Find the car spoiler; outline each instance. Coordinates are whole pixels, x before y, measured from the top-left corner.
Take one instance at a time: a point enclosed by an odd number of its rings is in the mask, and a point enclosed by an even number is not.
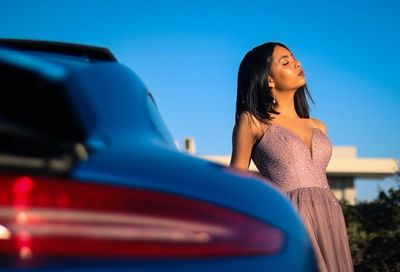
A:
[[[49,53],[55,53],[84,58],[88,59],[92,61],[105,61],[116,62],[117,60],[115,56],[111,52],[109,49],[101,47],[91,46],[71,43],[59,42],[55,42],[36,40],[12,39],[0,39],[0,46],[16,50],[27,51],[33,51]]]
[[[25,169],[30,171],[47,172],[55,172],[67,175],[77,162],[85,160],[89,154],[84,145],[85,132],[74,115],[67,102],[68,98],[62,90],[65,84],[64,80],[68,71],[61,66],[41,59],[11,48],[0,45],[0,171],[12,171],[20,169]],[[62,120],[56,117],[63,117]]]

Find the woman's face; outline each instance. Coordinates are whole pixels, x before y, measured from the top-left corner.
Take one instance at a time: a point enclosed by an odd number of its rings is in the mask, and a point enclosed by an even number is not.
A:
[[[288,90],[292,90],[294,91],[301,87],[305,85],[306,81],[304,75],[300,62],[297,61],[289,50],[285,48],[280,46],[276,46],[273,53],[270,74],[268,78],[269,86],[281,91]]]

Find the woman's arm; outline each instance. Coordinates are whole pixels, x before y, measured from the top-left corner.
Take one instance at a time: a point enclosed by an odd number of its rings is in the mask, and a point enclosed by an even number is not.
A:
[[[249,112],[242,113],[237,121],[233,130],[232,141],[232,154],[231,158],[230,167],[242,170],[248,170],[250,162],[252,149],[255,142],[255,136],[253,132],[254,130],[253,128],[254,124]]]

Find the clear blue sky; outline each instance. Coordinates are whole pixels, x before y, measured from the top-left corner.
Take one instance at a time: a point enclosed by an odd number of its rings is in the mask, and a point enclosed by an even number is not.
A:
[[[271,1],[138,1],[104,0],[82,1],[44,0],[38,1],[2,0],[0,6],[0,36],[4,38],[17,38],[40,39],[82,43],[108,47],[115,53],[120,61],[134,70],[144,81],[154,95],[161,112],[175,139],[182,143],[186,136],[194,137],[199,154],[229,154],[231,150],[231,133],[234,122],[234,108],[236,92],[236,76],[239,63],[249,49],[266,41],[280,41],[288,45],[303,65],[311,92],[316,103],[312,108],[311,115],[322,120],[328,126],[328,133],[335,146],[356,146],[360,157],[391,157],[400,158],[400,53],[400,1]],[[359,200],[376,198],[378,184],[385,188],[396,184],[392,179],[381,182],[360,180],[356,182]]]

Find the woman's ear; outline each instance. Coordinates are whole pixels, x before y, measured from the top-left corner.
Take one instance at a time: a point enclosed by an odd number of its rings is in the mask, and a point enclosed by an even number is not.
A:
[[[268,86],[271,88],[275,88],[275,84],[274,81],[271,76],[268,76]]]

